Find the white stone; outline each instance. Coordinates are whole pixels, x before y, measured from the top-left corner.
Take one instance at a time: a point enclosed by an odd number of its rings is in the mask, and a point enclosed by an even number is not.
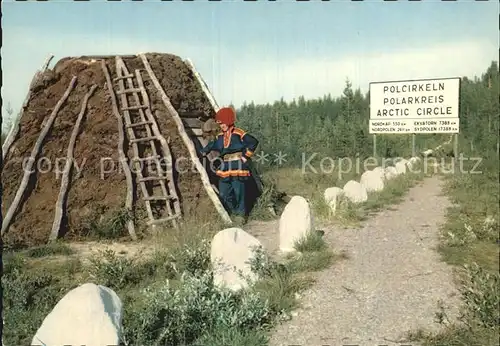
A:
[[[421,161],[422,160],[418,157],[411,157],[408,162],[408,166],[410,169],[414,169]]]
[[[341,188],[337,187],[329,187],[331,188],[327,188],[324,192],[324,198],[326,202],[330,207],[333,212],[335,212],[337,207],[338,200],[341,195],[343,195],[344,191]]]
[[[46,317],[32,340],[31,345],[55,346],[74,345],[98,346],[113,345],[119,345],[121,341],[122,324],[122,302],[115,292],[109,288],[91,283],[86,283],[70,291],[60,300]]]
[[[234,291],[244,288],[257,279],[256,275],[251,271],[251,267],[249,261],[255,256],[254,249],[263,246],[257,239],[240,228],[233,227],[222,230],[215,235],[211,244],[211,262],[214,268],[214,283],[219,287],[225,287]]]
[[[391,166],[385,168],[385,179],[387,180],[391,180],[398,176],[398,172],[395,167]]]
[[[280,241],[280,249],[283,253],[294,252],[295,250],[295,243],[310,233],[313,229],[313,218],[310,206],[307,200],[301,196],[293,196],[285,207],[280,219],[279,225]]]
[[[367,192],[378,191],[379,191],[383,190],[384,186],[384,182],[379,172],[371,171],[365,171],[362,175],[360,179],[360,183],[364,186]]]
[[[385,177],[385,172],[384,168],[380,167],[376,167],[372,170],[375,174],[376,172],[380,177],[382,179],[386,178]]]
[[[405,174],[407,171],[407,165],[408,161],[404,159],[401,160],[395,163],[395,168],[398,174],[398,175],[403,174]]]
[[[368,195],[365,187],[361,184],[360,183],[353,180],[349,180],[345,185],[343,189],[344,191],[345,196],[354,203],[360,203],[364,202],[368,199]]]

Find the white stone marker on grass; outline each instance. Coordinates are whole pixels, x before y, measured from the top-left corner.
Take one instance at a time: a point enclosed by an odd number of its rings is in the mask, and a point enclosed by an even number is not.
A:
[[[398,175],[407,173],[407,167],[408,161],[404,159],[401,160],[395,163],[395,167],[398,173]]]
[[[382,180],[385,179],[385,172],[384,168],[380,167],[375,167],[372,171],[377,174],[379,175]]]
[[[387,180],[391,180],[398,176],[398,172],[395,167],[391,166],[385,168],[385,179]]]
[[[367,191],[365,187],[363,185],[356,181],[352,180],[349,180],[345,185],[343,189],[344,191],[345,196],[354,203],[361,203],[367,201],[368,197]]]
[[[282,253],[287,253],[296,251],[294,246],[296,242],[307,236],[313,229],[313,218],[310,206],[307,200],[301,196],[293,196],[289,202],[285,207],[280,219],[279,225],[280,243],[280,249]]]
[[[60,300],[46,317],[33,338],[31,345],[61,346],[66,345],[83,345],[92,346],[119,345],[121,341],[122,302],[115,292],[109,288],[91,283],[86,283],[70,291]]]
[[[251,271],[251,266],[249,262],[255,256],[254,249],[262,246],[258,239],[254,237],[240,228],[234,227],[222,230],[215,235],[211,244],[211,262],[214,268],[214,282],[219,287],[225,287],[231,290],[236,291],[247,287],[249,283],[257,279],[256,274]]]
[[[344,194],[344,192],[341,188],[337,187],[329,187],[331,188],[327,188],[324,192],[324,197],[325,201],[329,206],[334,213],[336,210],[339,198],[340,197]]]
[[[383,190],[384,186],[384,182],[383,179],[378,171],[365,171],[362,175],[360,179],[360,183],[364,186],[367,192],[374,192]]]
[[[414,169],[421,161],[422,160],[418,157],[411,157],[409,160],[408,165],[410,169]]]

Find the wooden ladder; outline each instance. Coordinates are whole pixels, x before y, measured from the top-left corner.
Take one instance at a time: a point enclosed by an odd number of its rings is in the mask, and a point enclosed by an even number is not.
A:
[[[178,220],[181,216],[180,202],[175,187],[173,175],[173,161],[168,142],[161,133],[151,110],[149,98],[144,85],[140,70],[135,70],[135,74],[130,73],[120,56],[116,56],[116,70],[117,76],[116,80],[119,88],[116,92],[119,97],[119,107],[123,116],[128,138],[133,150],[134,173],[136,173],[142,193],[142,198],[145,203],[147,213],[149,218],[148,225],[153,226],[167,222],[171,222],[174,228],[178,228]],[[147,162],[153,163],[156,169],[152,170],[149,166],[147,170],[142,165]],[[146,147],[141,154],[139,143],[144,143]],[[129,102],[128,96],[132,97],[133,101]]]

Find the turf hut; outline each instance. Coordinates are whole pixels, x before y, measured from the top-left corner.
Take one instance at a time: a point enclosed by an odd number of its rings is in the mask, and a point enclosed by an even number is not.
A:
[[[218,106],[191,62],[169,54],[140,54],[128,56],[93,56],[61,59],[52,69],[48,69],[50,58],[34,77],[20,115],[3,145],[4,168],[2,174],[4,187],[2,204],[4,219],[2,235],[8,245],[17,247],[44,244],[59,237],[80,238],[112,219],[111,224],[121,223],[133,239],[141,230],[160,225],[177,227],[185,218],[196,218],[211,213],[220,215],[227,223],[231,220],[218,199],[214,185],[216,178],[207,162],[203,162],[197,148],[207,143],[203,130],[213,117]]]

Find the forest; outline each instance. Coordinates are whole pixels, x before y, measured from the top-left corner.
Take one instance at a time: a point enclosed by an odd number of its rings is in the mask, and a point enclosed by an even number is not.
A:
[[[252,102],[244,104],[238,111],[238,126],[255,135],[260,141],[260,150],[266,153],[286,153],[286,162],[281,164],[294,165],[301,162],[303,154],[318,153],[318,157],[325,155],[332,157],[368,157],[373,155],[374,149],[373,135],[369,134],[369,107],[370,97],[369,92],[363,95],[359,88],[354,89],[351,82],[347,80],[342,94],[338,97],[327,95],[317,99],[307,100],[301,97],[291,102],[276,101],[272,104],[257,105]],[[459,152],[466,153],[480,153],[484,155],[496,155],[498,148],[499,115],[498,110],[499,92],[498,63],[493,62],[480,77],[465,77],[461,80],[460,101],[460,119]],[[407,134],[401,135],[376,135],[376,155],[382,157],[410,157],[412,149],[412,136]],[[444,134],[417,134],[416,139],[416,153],[435,147],[450,137]],[[263,169],[278,163],[270,161]]]

